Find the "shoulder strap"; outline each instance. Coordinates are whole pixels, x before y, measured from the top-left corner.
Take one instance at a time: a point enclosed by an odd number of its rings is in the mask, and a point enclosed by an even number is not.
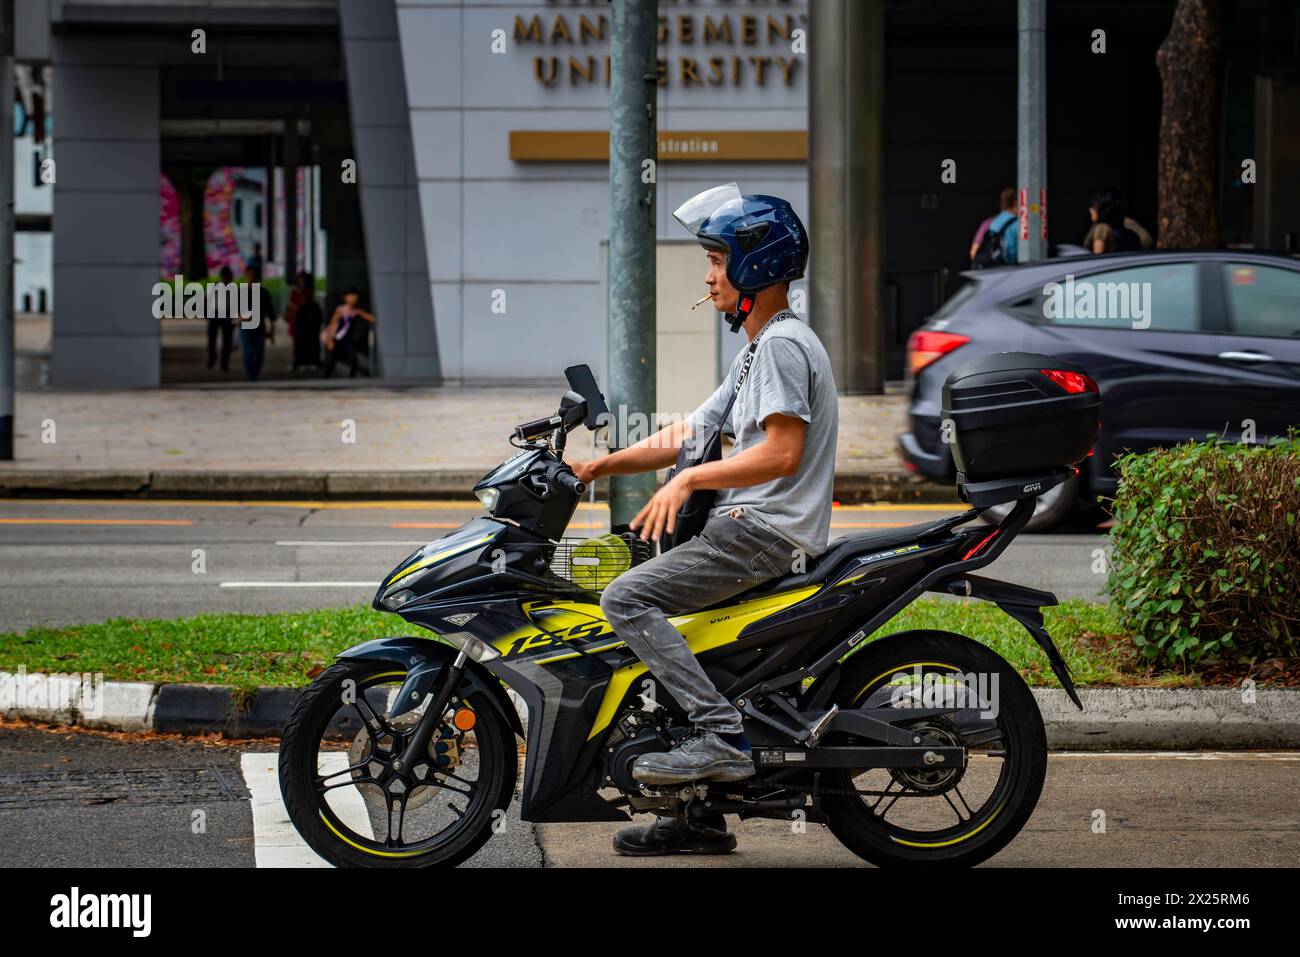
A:
[[[772,316],[759,333],[750,344],[748,348],[738,376],[736,385],[728,401],[720,420],[720,424],[725,424],[736,399],[750,369],[758,345],[762,337],[773,323],[793,317],[793,313],[788,310],[782,310]]]

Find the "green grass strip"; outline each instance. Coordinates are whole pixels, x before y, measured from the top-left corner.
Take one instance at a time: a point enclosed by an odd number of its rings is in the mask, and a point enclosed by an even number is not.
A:
[[[35,628],[21,634],[0,634],[0,670],[12,672],[23,666],[28,672],[102,674],[108,680],[217,683],[247,690],[260,686],[304,686],[342,650],[370,638],[404,634],[432,634],[362,605],[316,611],[263,614],[207,614],[181,619],[115,619],[101,623],[54,628]],[[1044,655],[1020,625],[987,602],[921,599],[879,630],[874,637],[909,629],[937,629],[957,632],[980,640],[1018,668],[1029,683],[1056,686]],[[1047,626],[1080,684],[1111,684],[1119,680],[1119,657],[1106,649],[1127,644],[1107,606],[1074,600],[1046,611]]]

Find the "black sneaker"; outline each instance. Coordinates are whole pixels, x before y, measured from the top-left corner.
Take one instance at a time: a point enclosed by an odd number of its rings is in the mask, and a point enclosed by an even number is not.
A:
[[[623,828],[613,837],[613,847],[618,854],[628,856],[655,856],[685,853],[709,855],[721,855],[735,851],[737,841],[734,835],[727,832],[724,818],[719,814],[704,819],[698,824],[690,824],[677,817],[657,817],[652,825]]]
[[[755,770],[750,754],[723,741],[716,733],[696,729],[671,751],[645,754],[637,758],[633,765],[632,776],[636,781],[649,784],[679,784],[698,780],[735,781],[753,777]]]

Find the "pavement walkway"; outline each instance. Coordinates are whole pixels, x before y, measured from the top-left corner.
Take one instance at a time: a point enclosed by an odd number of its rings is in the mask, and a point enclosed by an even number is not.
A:
[[[514,425],[554,411],[561,387],[497,388],[378,387],[341,382],[327,385],[193,387],[130,391],[20,391],[16,404],[16,461],[0,464],[0,494],[29,492],[181,495],[218,494],[263,497],[288,494],[353,495],[465,494],[478,477],[514,453],[507,440]],[[900,394],[841,397],[836,492],[842,500],[954,499],[952,486],[920,485],[902,470],[893,442],[906,420],[906,398]],[[570,456],[581,460],[593,454],[588,432],[580,430],[571,439]]]

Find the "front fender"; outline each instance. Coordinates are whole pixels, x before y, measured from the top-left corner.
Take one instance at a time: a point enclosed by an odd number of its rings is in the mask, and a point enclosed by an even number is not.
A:
[[[437,685],[442,675],[460,653],[455,648],[426,638],[407,636],[397,636],[374,639],[354,646],[337,655],[337,659],[387,662],[401,666],[409,672],[398,694],[389,717],[395,718],[417,707]],[[464,665],[461,693],[482,692],[494,703],[516,733],[523,738],[524,731],[518,714],[500,682],[475,661],[467,659]]]

